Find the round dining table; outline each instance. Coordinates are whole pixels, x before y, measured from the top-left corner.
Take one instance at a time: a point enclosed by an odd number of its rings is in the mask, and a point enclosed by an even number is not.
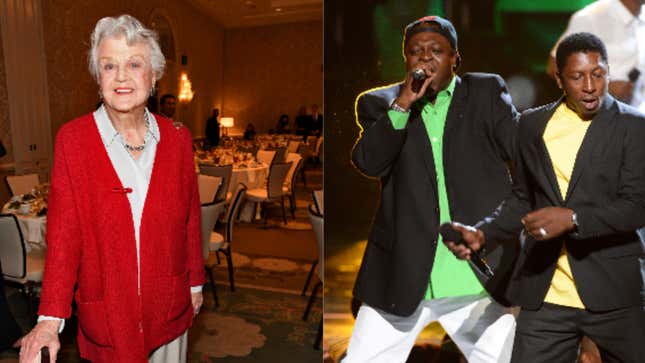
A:
[[[2,209],[2,213],[9,214],[14,214],[17,218],[20,229],[24,239],[26,251],[28,253],[34,249],[45,250],[47,246],[46,241],[46,231],[47,219],[46,215],[39,216],[37,213],[21,213],[19,209],[10,208],[10,202],[7,202]]]

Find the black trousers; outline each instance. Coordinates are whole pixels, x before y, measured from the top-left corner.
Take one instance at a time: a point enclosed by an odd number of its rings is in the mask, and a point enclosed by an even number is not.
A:
[[[641,363],[645,361],[645,312],[642,307],[637,306],[603,312],[597,312],[544,303],[540,309],[536,311],[522,309],[518,317],[511,363],[576,363],[581,337],[585,335],[595,342],[599,349],[603,363]]]
[[[4,285],[4,281],[0,280],[0,351],[10,348],[22,335],[22,332],[15,320],[10,310],[5,294]],[[1,273],[1,265],[0,267],[0,271]],[[0,274],[0,279],[2,275]]]

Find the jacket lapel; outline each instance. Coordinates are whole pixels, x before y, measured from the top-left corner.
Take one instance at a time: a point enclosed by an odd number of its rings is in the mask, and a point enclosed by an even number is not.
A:
[[[427,132],[421,116],[421,108],[416,105],[411,110],[408,128],[408,138],[412,138],[413,144],[417,146],[422,157],[429,177],[430,183],[436,192],[436,172],[432,150]]]
[[[420,146],[425,166],[433,187],[437,191],[436,183],[437,177],[433,154],[429,136],[422,118],[421,113],[424,105],[421,101],[417,101],[411,110],[408,137],[413,137],[415,144]],[[448,145],[447,135],[449,135],[449,128],[463,119],[463,111],[466,105],[466,99],[467,91],[463,85],[459,77],[455,76],[456,78],[454,91],[447,115],[443,135],[443,143],[444,147],[443,158],[446,159],[445,150],[447,143]]]
[[[585,167],[590,163],[590,159],[598,139],[608,132],[607,128],[611,125],[610,121],[616,110],[611,108],[616,101],[608,94],[607,94],[598,113],[593,119],[584,137],[581,145],[578,151],[566,195],[566,200],[568,201],[574,189],[582,174]]]
[[[546,178],[547,183],[551,187],[544,190],[548,192],[549,197],[554,204],[561,205],[564,203],[553,167],[553,164],[545,144],[543,136],[547,123],[552,117],[556,109],[562,103],[563,97],[560,100],[550,105],[545,108],[543,117],[538,119],[535,125],[536,129],[534,133],[535,137],[533,141],[534,147],[536,147],[539,158],[542,165],[543,171],[542,175]]]
[[[464,116],[464,110],[467,109],[467,99],[468,89],[462,82],[461,78],[455,75],[455,86],[447,114],[443,135],[444,155],[444,161],[446,158],[445,152],[447,143],[449,143],[448,136],[451,135],[451,130],[460,122],[461,122]]]

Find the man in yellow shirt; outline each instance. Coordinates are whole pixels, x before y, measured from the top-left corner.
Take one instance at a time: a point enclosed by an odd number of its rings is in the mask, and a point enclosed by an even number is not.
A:
[[[508,291],[509,297],[522,308],[518,319],[511,363],[575,362],[581,336],[589,336],[598,346],[603,362],[642,362],[645,356],[645,288],[645,252],[635,229],[645,225],[645,116],[632,107],[618,101],[608,94],[609,70],[605,46],[599,38],[589,33],[575,33],[562,40],[556,52],[556,79],[564,94],[558,101],[526,112],[522,115],[518,139],[519,157],[513,195],[475,229],[456,225],[467,245],[447,242],[448,247],[461,258],[469,258],[472,250],[478,250],[487,241],[495,241],[521,232],[522,249]]]

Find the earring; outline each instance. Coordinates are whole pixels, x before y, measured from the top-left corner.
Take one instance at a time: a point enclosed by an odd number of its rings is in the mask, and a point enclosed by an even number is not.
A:
[[[149,92],[149,97],[152,97],[155,93],[156,92],[155,85],[153,84]]]

